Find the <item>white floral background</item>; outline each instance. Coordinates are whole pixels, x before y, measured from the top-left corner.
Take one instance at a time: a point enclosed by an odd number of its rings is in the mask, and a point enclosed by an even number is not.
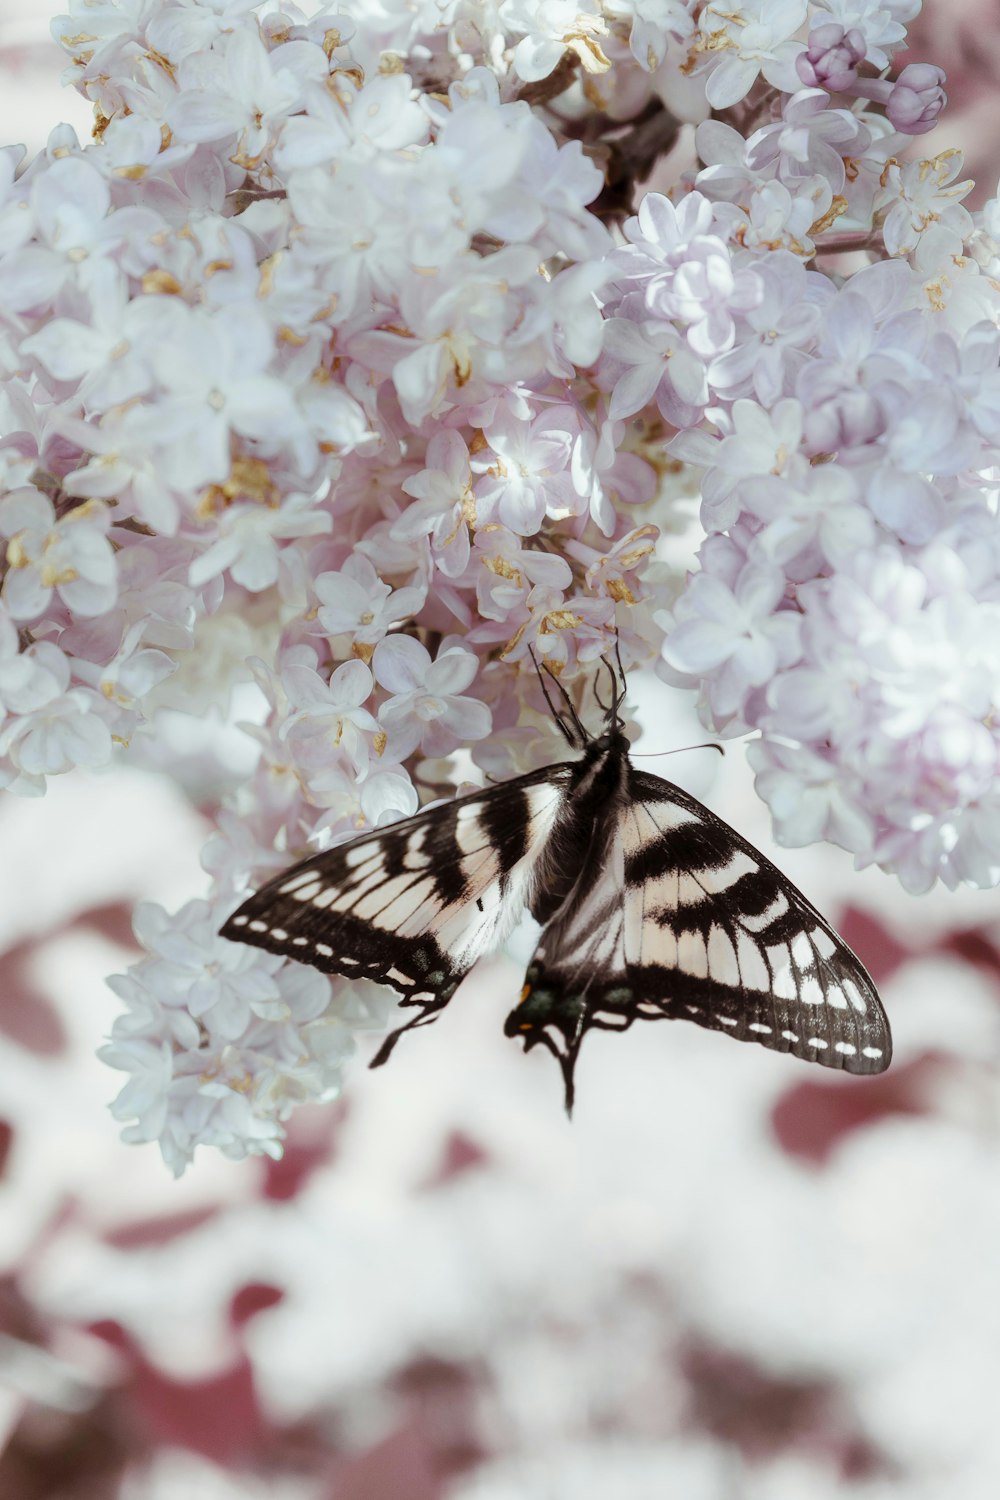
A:
[[[504,1042],[501,1023],[521,977],[513,957],[485,966],[434,1031],[406,1043],[378,1074],[356,1065],[340,1104],[296,1115],[284,1161],[230,1164],[209,1153],[175,1183],[152,1148],[123,1147],[106,1108],[119,1083],[93,1056],[120,1006],[102,980],[134,959],[129,912],[138,898],[174,907],[202,893],[203,804],[250,754],[237,732],[209,719],[197,743],[174,734],[171,764],[55,779],[45,799],[0,802],[0,1494],[13,1500],[176,1500],[592,1500],[981,1500],[1000,1487],[1000,924],[995,893],[905,897],[894,883],[829,849],[775,850],[737,743],[725,757],[688,753],[656,766],[706,799],[777,860],[841,926],[881,984],[897,1045],[892,1071],[875,1081],[826,1075],[692,1028],[648,1027],[588,1043],[579,1070],[577,1116],[567,1122],[552,1061]],[[997,164],[978,156],[996,124],[997,51],[986,5],[966,7],[957,37],[946,0],[929,0],[919,44],[948,70],[955,106],[928,151],[967,143],[973,172],[991,189]],[[90,129],[85,103],[57,86],[63,56],[47,40],[43,6],[0,2],[0,119],[3,137],[37,148],[56,119]],[[651,751],[702,739],[689,700],[645,679],[632,682]]]

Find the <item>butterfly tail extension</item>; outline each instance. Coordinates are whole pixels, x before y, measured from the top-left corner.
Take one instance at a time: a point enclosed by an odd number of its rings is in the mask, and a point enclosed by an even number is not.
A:
[[[420,1005],[420,1012],[388,1034],[369,1064],[370,1069],[380,1067],[388,1061],[401,1037],[408,1032],[432,1023],[447,1005],[459,981],[452,981],[442,986],[436,995],[422,994],[411,996],[403,996],[400,1001],[401,1007]]]
[[[564,1101],[567,1115],[571,1117],[575,1100],[575,1067],[586,1024],[586,995],[569,996],[550,986],[540,965],[533,963],[528,969],[519,1005],[507,1016],[504,1029],[506,1036],[521,1039],[526,1053],[540,1043],[551,1052],[560,1066],[564,1084]]]

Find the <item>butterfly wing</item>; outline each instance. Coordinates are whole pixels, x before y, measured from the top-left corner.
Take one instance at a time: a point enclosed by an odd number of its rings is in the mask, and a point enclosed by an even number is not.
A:
[[[420,1007],[417,1017],[387,1038],[374,1062],[385,1062],[401,1031],[434,1019],[480,955],[494,949],[514,926],[532,892],[532,877],[574,776],[571,765],[556,765],[432,808],[311,857],[276,876],[240,906],[221,928],[222,936],[294,958],[327,972],[389,984],[403,995],[402,1004]]]
[[[623,1029],[639,1018],[683,1018],[742,1039],[859,1075],[884,1071],[892,1057],[889,1026],[873,983],[861,963],[796,887],[768,860],[702,804],[671,783],[630,768],[625,793],[606,813],[614,820],[602,868],[583,870],[576,889],[544,932],[528,973],[521,1004],[507,1017],[506,1034],[522,1036],[526,1049],[541,1041],[561,1061],[568,1107],[572,1104],[574,1067],[582,1039],[588,1028]]]

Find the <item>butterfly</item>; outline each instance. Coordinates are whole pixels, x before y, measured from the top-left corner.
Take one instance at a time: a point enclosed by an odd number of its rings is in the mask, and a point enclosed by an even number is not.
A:
[[[859,960],[789,879],[732,828],[679,786],[634,768],[619,711],[625,696],[624,671],[602,658],[612,678],[609,704],[593,689],[605,719],[600,735],[589,734],[569,696],[554,677],[562,707],[542,688],[558,728],[577,757],[429,808],[310,857],[270,880],[229,917],[220,934],[340,975],[390,984],[418,1013],[386,1038],[371,1065],[384,1064],[402,1034],[435,1019],[479,957],[498,948],[527,909],[543,929],[518,1002],[505,1022],[505,1034],[550,1049],[562,1068],[567,1111],[573,1107],[575,1062],[587,1030],[623,1031],[638,1019],[679,1019],[853,1074],[879,1074],[892,1058],[889,1025],[873,982]]]

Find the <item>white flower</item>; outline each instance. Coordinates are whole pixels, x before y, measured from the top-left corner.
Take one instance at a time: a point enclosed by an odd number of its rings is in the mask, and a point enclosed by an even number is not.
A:
[[[126,206],[112,210],[111,192],[107,180],[92,163],[77,156],[68,155],[50,163],[44,171],[35,174],[31,188],[30,201],[39,239],[51,252],[63,259],[66,271],[90,257],[99,257],[119,249],[133,236],[138,239],[163,227],[157,214],[140,206]]]
[[[143,619],[129,627],[117,651],[110,661],[101,666],[76,655],[76,673],[81,680],[97,688],[110,703],[123,710],[138,709],[141,703],[160,683],[177,670],[178,663],[163,651],[142,646],[143,638],[153,622]]]
[[[359,554],[351,554],[341,570],[321,573],[316,579],[314,589],[321,606],[316,617],[325,632],[332,637],[348,632],[357,647],[374,647],[396,625],[418,613],[426,598],[426,589],[414,585],[394,590],[380,579],[369,559]]]
[[[88,688],[67,686],[58,696],[47,698],[44,704],[8,721],[0,730],[0,756],[8,756],[15,769],[24,779],[23,785],[14,788],[29,793],[44,789],[40,777],[64,773],[76,767],[94,768],[106,764],[112,753],[111,732],[100,715],[101,699]],[[62,679],[68,683],[68,665]],[[52,659],[46,654],[45,665]]]
[[[427,466],[403,482],[402,489],[416,501],[406,508],[392,526],[393,536],[404,539],[413,539],[425,535],[429,536],[436,565],[441,573],[451,578],[458,578],[468,565],[470,553],[470,527],[476,523],[475,501],[471,486],[470,456],[467,444],[459,433],[447,430],[435,433],[428,445],[426,456]]]
[[[285,653],[280,679],[288,697],[290,712],[283,722],[281,736],[296,754],[305,756],[307,765],[312,764],[312,742],[317,742],[324,760],[329,749],[340,748],[349,759],[358,777],[368,768],[369,756],[366,734],[378,732],[378,722],[363,705],[371,695],[373,684],[371,671],[360,659],[341,663],[326,682],[315,668],[315,654],[306,647],[299,647]]]
[[[708,403],[705,363],[691,351],[682,335],[670,322],[649,319],[639,323],[619,317],[606,320],[602,359],[602,375],[613,390],[608,414],[615,420],[632,416],[654,399],[666,420],[676,416],[678,426],[695,425],[699,409]]]
[[[524,537],[538,532],[546,513],[558,517],[577,513],[583,508],[570,466],[575,442],[583,426],[580,414],[569,406],[544,407],[529,423],[517,419],[511,411],[502,407],[483,433],[490,448],[476,459],[473,467],[484,475],[476,484],[477,512],[481,521],[495,520]]]
[[[575,54],[585,72],[595,74],[605,73],[611,65],[601,46],[609,28],[592,0],[501,0],[498,17],[511,33],[523,35],[514,50],[513,64],[518,76],[526,82],[538,81],[550,75],[568,48]]]
[[[950,230],[957,254],[973,226],[972,216],[960,203],[974,187],[973,180],[954,181],[965,164],[961,152],[952,148],[932,160],[890,165],[886,172],[882,204],[886,209],[882,234],[890,256],[904,256],[914,253],[921,236],[929,227]]]
[[[379,720],[388,736],[387,758],[402,760],[419,748],[428,756],[448,754],[459,742],[483,739],[490,731],[491,713],[483,703],[463,695],[480,670],[477,656],[458,646],[443,648],[434,661],[423,645],[407,635],[388,636],[374,649],[373,668],[377,681],[393,695],[379,709]]]
[[[281,172],[289,173],[348,157],[357,160],[381,151],[395,151],[420,145],[426,139],[428,128],[427,116],[412,96],[411,82],[405,74],[376,75],[357,88],[356,81],[342,74],[321,85],[307,83],[303,95],[305,111],[285,122],[274,158]]]
[[[159,469],[168,482],[187,490],[225,480],[231,468],[230,438],[233,432],[262,444],[286,445],[305,430],[303,420],[285,383],[268,371],[274,354],[274,333],[258,310],[243,306],[236,315],[229,307],[205,313],[169,297],[153,345],[145,351],[161,393],[151,408],[128,414],[158,449]]]
[[[677,622],[663,647],[663,657],[673,669],[707,679],[707,690],[714,715],[722,721],[740,711],[749,692],[769,682],[778,668],[792,664],[801,654],[799,615],[778,609],[786,586],[783,573],[774,567],[751,562],[744,567],[732,588],[706,571],[695,575],[677,608]]]
[[[0,716],[5,711],[11,715],[28,714],[59,697],[69,678],[68,668],[63,652],[51,642],[37,642],[21,652],[16,627],[10,615],[0,603]]]
[[[269,52],[261,42],[256,26],[242,26],[222,35],[209,52],[192,53],[178,68],[178,96],[167,112],[167,124],[180,141],[211,142],[238,136],[235,154],[246,168],[253,169],[286,119],[301,108],[306,81],[319,82],[326,78],[330,69],[322,48],[305,41],[291,41]]]
[[[216,523],[216,539],[189,565],[188,580],[193,588],[199,588],[227,569],[235,581],[252,592],[259,592],[272,586],[278,579],[281,552],[280,543],[294,539],[326,534],[332,530],[332,517],[307,494],[290,494],[278,508],[265,504],[236,504],[223,511]]]
[[[21,343],[22,352],[34,357],[56,381],[76,384],[79,401],[93,411],[128,403],[148,390],[152,378],[147,362],[138,351],[149,334],[150,323],[155,325],[161,309],[160,299],[131,297],[128,279],[111,261],[101,260],[86,263],[86,274],[81,276],[89,306],[89,318],[54,317]]]
[[[881,70],[887,68],[895,52],[905,40],[906,32],[903,21],[911,19],[917,12],[919,0],[814,0],[817,4],[847,31],[856,30],[863,36],[867,49],[864,58],[876,69]]]
[[[115,556],[107,537],[109,513],[100,501],[90,501],[65,513],[58,521],[51,500],[38,490],[28,487],[9,493],[0,503],[0,535],[7,537],[8,570],[3,587],[3,600],[12,618],[32,621],[48,610],[54,591],[69,610],[83,617],[100,615],[113,606],[117,592]]]
[[[530,592],[535,586],[561,591],[572,586],[572,572],[568,562],[562,557],[523,547],[517,536],[498,524],[490,523],[478,528],[475,539],[475,555],[483,564],[477,575],[477,600],[480,613],[484,618],[507,622],[511,615],[523,611]]]
[[[711,46],[709,57],[716,64],[706,80],[705,94],[713,109],[725,109],[744,99],[760,74],[772,85],[791,94],[801,86],[793,63],[803,44],[792,40],[806,16],[806,0],[741,0],[738,4],[706,5],[699,18],[701,34]]]

